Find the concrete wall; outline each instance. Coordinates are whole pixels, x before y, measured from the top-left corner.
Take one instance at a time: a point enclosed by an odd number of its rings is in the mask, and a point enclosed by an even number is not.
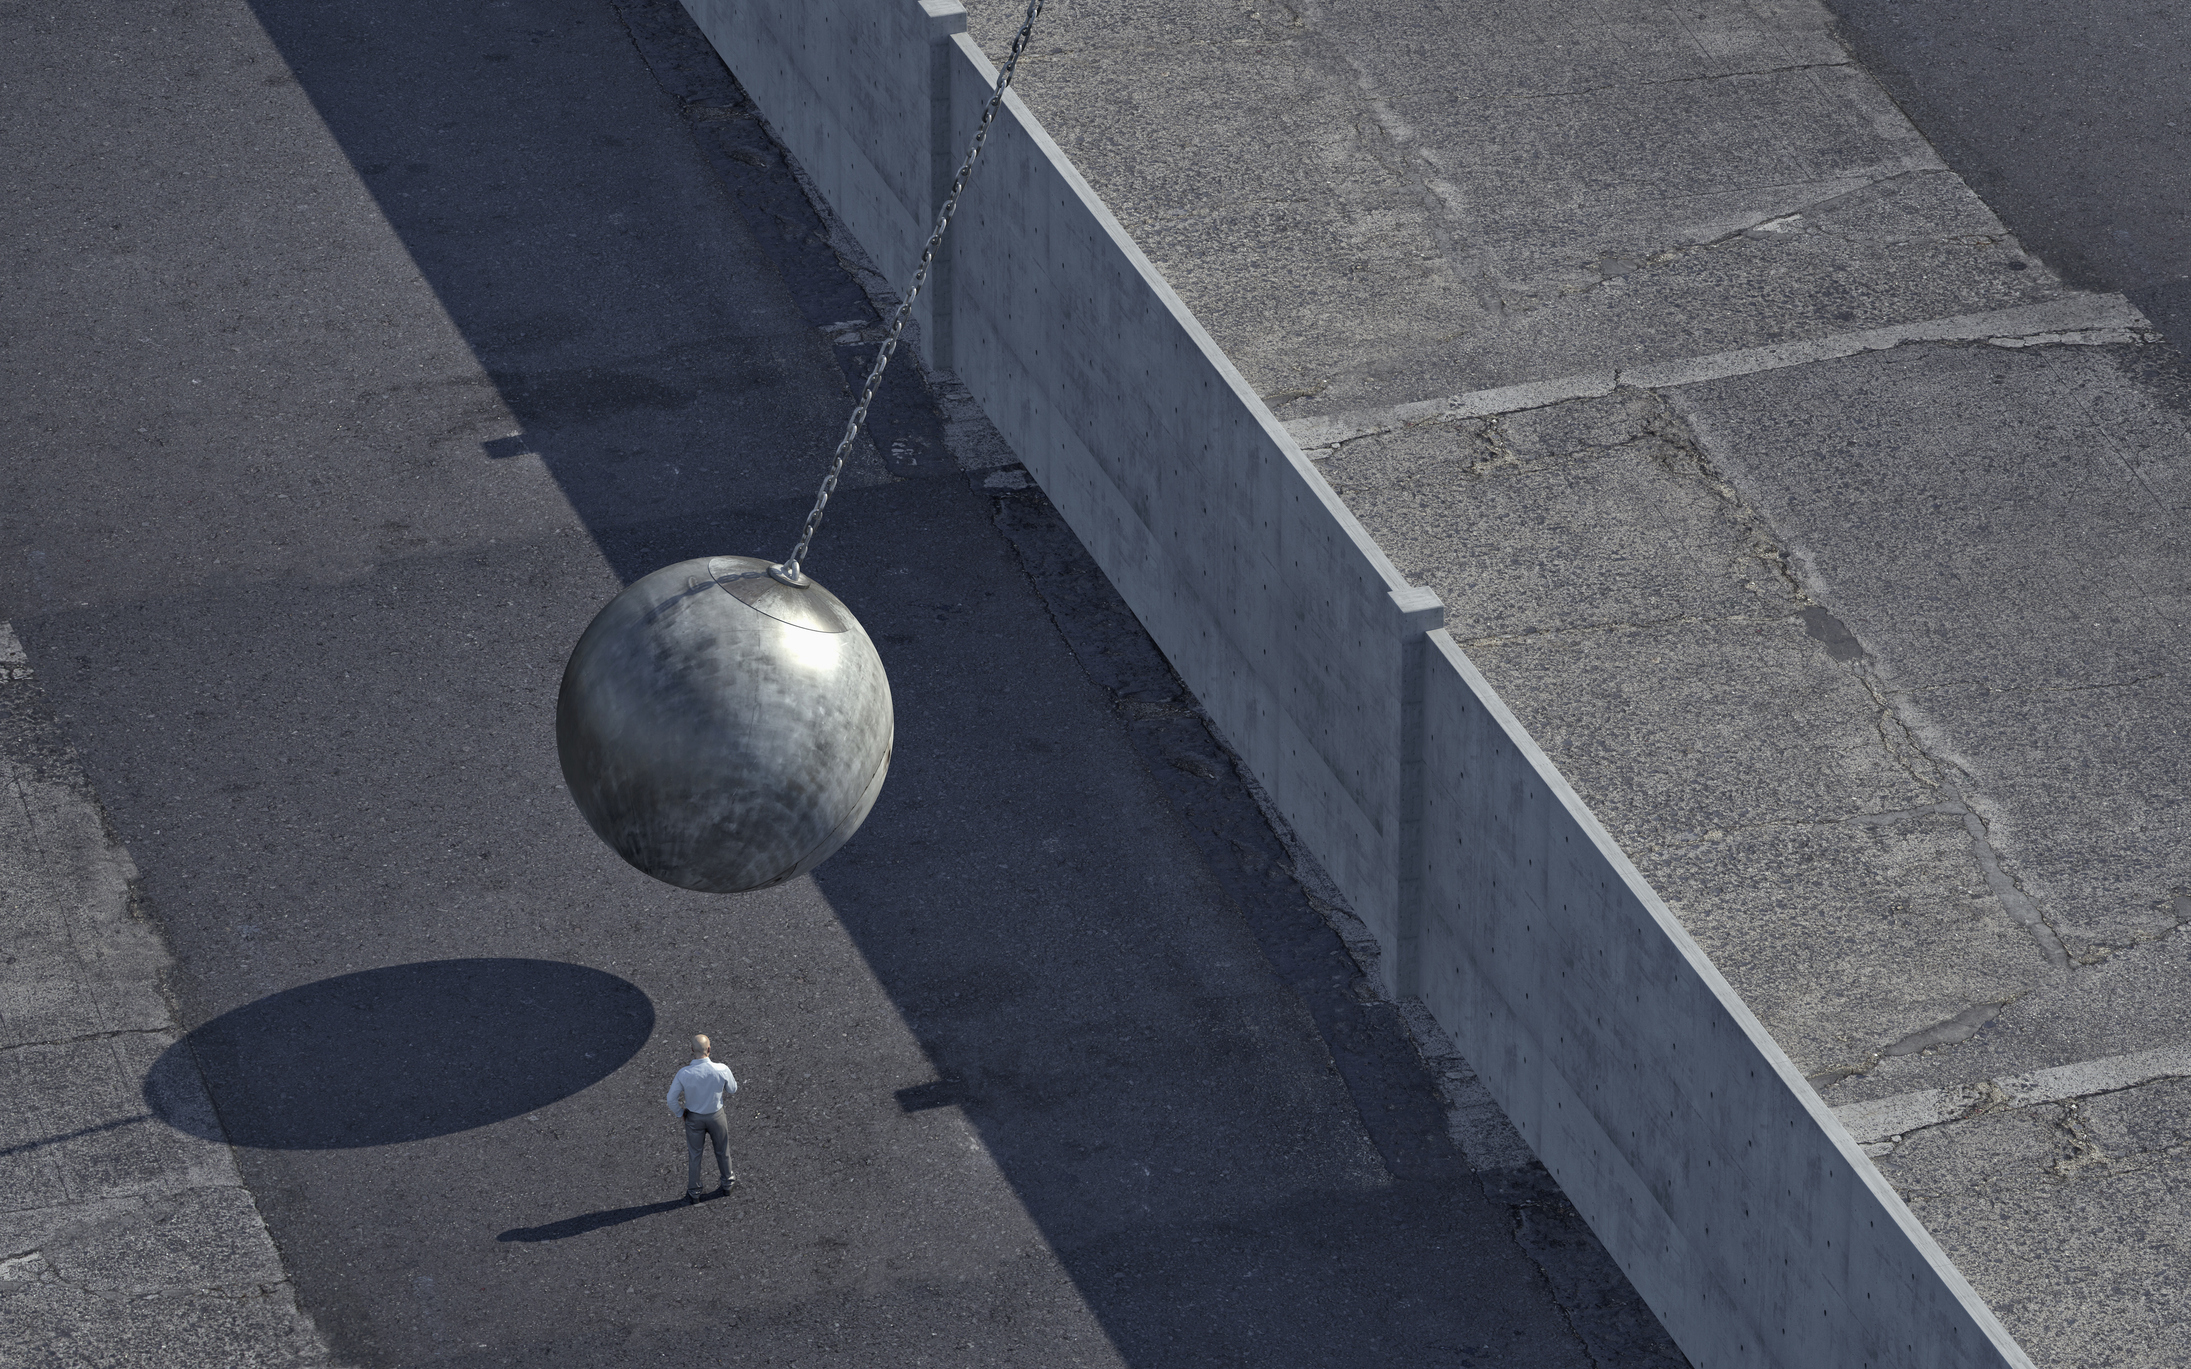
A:
[[[964,29],[965,10],[958,0],[882,0],[878,3],[783,3],[779,0],[686,0],[686,6],[776,131],[886,278],[901,283],[911,275],[939,204],[934,151],[948,142],[940,96],[949,87],[939,79],[945,40]]]
[[[1696,1365],[1953,1366],[2028,1363],[1981,1302],[1455,644],[1443,630],[1430,634],[1424,693],[1424,914],[1420,933],[1421,997]]]
[[[1384,947],[1398,992],[1422,996],[1638,1288],[1699,1368],[2026,1365],[2027,1361],[1443,631],[1438,601],[1398,575],[1016,97],[1009,95],[958,218],[928,342],[931,364],[957,371]],[[990,88],[991,69],[946,5],[905,0],[686,0],[726,60],[877,262],[903,279]]]
[[[1396,932],[1401,633],[1443,621],[1434,596],[1414,591],[1413,618],[1391,596],[1408,587],[1016,98],[1009,97],[956,224],[956,371],[1013,446],[1234,745],[1373,928],[1389,942]],[[967,131],[989,90],[987,64],[963,34],[953,39],[954,102]]]

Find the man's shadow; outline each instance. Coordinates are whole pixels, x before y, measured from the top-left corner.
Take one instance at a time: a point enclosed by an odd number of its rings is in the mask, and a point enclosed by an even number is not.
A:
[[[684,1199],[679,1198],[641,1205],[601,1210],[534,1227],[514,1228],[501,1233],[496,1239],[503,1243],[533,1243],[562,1240],[679,1209],[688,1205]],[[702,1202],[709,1201],[726,1195],[719,1190],[702,1195]]]

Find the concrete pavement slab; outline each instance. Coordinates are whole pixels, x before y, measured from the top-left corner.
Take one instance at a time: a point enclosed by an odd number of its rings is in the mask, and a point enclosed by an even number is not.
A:
[[[1786,534],[1792,553],[1870,653],[1886,702],[1904,714],[1918,746],[1966,778],[2011,877],[2080,962],[2174,931],[2182,920],[2173,900],[2191,877],[2184,864],[2188,761],[2183,746],[2187,700],[2178,674],[2191,563],[2149,471],[2177,480],[2191,446],[2191,425],[2129,384],[2105,349],[2002,353],[1989,349],[1920,348],[1681,390],[1679,402],[1729,471]]]
[[[1747,615],[1763,619],[1793,613],[1795,604],[1771,565],[1756,561],[1752,528],[1702,480],[1675,474],[1692,456],[1668,437],[1657,397],[1632,389],[1604,399],[1550,406],[1494,420],[1419,426],[1348,443],[1318,467],[1359,516],[1371,518],[1404,571],[1450,600],[1465,587],[1465,608],[1449,610],[1448,625],[1464,641],[1544,629],[1547,608],[1567,628]],[[1590,555],[1576,555],[1574,537],[1588,540]]]
[[[2191,1231],[2181,1211],[2187,1159],[2183,1130],[2184,1084],[2178,1080],[2064,1104],[1995,1113],[1944,1125],[1911,1137],[1879,1163],[1924,1221],[1958,1252],[1958,1262],[2031,1345],[2068,1363],[2163,1367],[2182,1363],[2180,1329],[2188,1316],[2179,1273],[2191,1251]]]
[[[1828,13],[1814,4],[1664,5],[1623,0],[1587,12],[1435,3],[1378,11],[1310,4],[1069,4],[1053,11],[1018,80],[1023,96],[1257,389],[1286,420],[1869,327],[2037,303],[2068,293],[1938,159],[1828,31]],[[971,5],[969,29],[996,57],[1017,23],[1013,5]]]
[[[1835,1080],[1837,1065],[1919,1048],[1926,1032],[1972,1008],[2014,1000],[2044,981],[2049,962],[2040,948],[1971,873],[1971,838],[1957,813],[1921,812],[1887,816],[1748,826],[1649,849],[1638,862],[1656,887],[1676,892],[1672,906],[1792,1057],[1822,1085]]]
[[[149,1107],[142,1083],[152,1062],[175,1045],[176,1026],[161,989],[172,962],[137,898],[137,870],[113,834],[61,732],[11,625],[0,621],[0,938],[6,946],[0,1046],[0,1364],[25,1366],[308,1365],[329,1362],[315,1326],[297,1307],[277,1250],[225,1142],[175,1130]],[[195,1068],[169,1072],[161,1101],[174,1118],[213,1119]]]
[[[1799,587],[1769,525],[1722,480],[1660,395],[1634,390],[1500,417],[1425,426],[1348,443],[1318,465],[1407,573],[1439,591],[1471,656],[1509,699],[1526,700],[1533,732],[1803,1069],[1818,1072],[1951,1018],[1979,998],[2012,999],[2042,979],[2046,957],[1969,870],[1972,843],[1960,812],[1945,812],[1935,766],[1880,723],[1878,697],[1848,666],[1845,630]]]
[[[2191,1036],[2185,960],[2183,693],[2174,668],[2180,555],[2171,496],[2191,448],[2184,416],[2137,382],[2132,348],[1913,345],[1653,392],[1627,391],[1488,418],[1434,421],[1341,443],[1319,464],[1396,559],[1434,584],[1471,633],[1465,646],[1830,1103],[1857,1103],[2176,1046]],[[2142,1162],[2073,1166],[2082,1189],[2065,1198],[2060,1144],[2000,1148],[1949,1120],[1901,1167],[1905,1137],[1877,1149],[1884,1170],[2040,1363],[2177,1363],[2184,1325],[2144,1290],[2178,1259],[2175,1202]],[[2112,1242],[2062,1234],[2070,1213],[2121,1236]]]
[[[1926,694],[1910,711],[1926,734],[1948,746],[1985,800],[1983,811],[2023,891],[2035,902],[2072,957],[2084,965],[2176,930],[2184,921],[2177,891],[2191,887],[2191,865],[2184,854],[2191,789],[2191,759],[2183,755],[2184,719],[2191,714],[2191,691],[2156,662],[2155,673],[2119,685],[2109,682],[2030,691],[1984,686]],[[2096,660],[2099,674],[2112,662]]]
[[[1735,479],[1757,470],[1786,491],[1764,506],[1824,587],[1853,601],[1894,601],[1896,610],[1865,630],[1882,658],[1882,678],[1899,691],[1984,680],[1998,689],[2038,689],[2144,678],[2169,657],[2186,621],[2185,586],[2191,584],[2191,556],[2167,528],[2171,502],[2154,483],[2180,481],[2185,424],[2126,377],[2110,349],[2065,348],[2030,357],[1991,348],[1914,347],[1785,373],[1683,388],[1679,402],[1706,441],[1725,451]],[[1958,611],[1978,593],[2010,595],[2020,610],[2011,618]],[[1865,518],[1855,543],[1833,521],[1860,510]],[[1719,398],[1740,390],[1742,417],[1718,414]],[[1837,530],[1834,551],[1815,550],[1826,525]],[[1852,406],[1866,416],[1860,427],[1845,420]]]

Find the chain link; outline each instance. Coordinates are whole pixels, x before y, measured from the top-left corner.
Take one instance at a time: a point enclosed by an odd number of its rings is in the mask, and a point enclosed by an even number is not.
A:
[[[915,273],[894,314],[889,329],[837,448],[831,468],[822,482],[815,503],[806,520],[799,542],[789,558],[770,573],[787,584],[805,584],[801,566],[863,423],[880,380],[896,348],[915,301],[924,286],[936,252],[992,126],[993,121],[1046,0],[1029,0],[1026,16],[1014,38],[968,152],[951,185],[933,231],[922,252]]]

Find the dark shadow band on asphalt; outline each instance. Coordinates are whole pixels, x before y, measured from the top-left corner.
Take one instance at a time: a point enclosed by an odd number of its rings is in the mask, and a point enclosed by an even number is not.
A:
[[[644,992],[613,974],[580,965],[529,959],[462,959],[393,966],[325,979],[272,995],[223,1014],[186,1035],[157,1059],[143,1083],[144,1098],[155,1114],[180,1131],[229,1144],[279,1150],[341,1149],[402,1143],[460,1132],[516,1117],[569,1097],[606,1077],[637,1054],[652,1033],[656,1013]],[[195,1080],[201,1072],[218,1118],[204,1112]]]
[[[523,430],[479,444],[481,462],[533,456],[543,463],[624,583],[694,554],[786,555],[838,439],[842,418],[815,425],[814,361],[841,373],[844,412],[878,350],[879,316],[842,261],[792,168],[727,71],[676,4],[602,0],[595,23],[624,29],[692,134],[691,146],[668,148],[609,132],[619,112],[541,88],[518,53],[480,50],[508,44],[460,6],[413,14],[403,5],[345,12],[310,0],[251,0],[257,15]],[[900,350],[872,402],[862,439],[898,477],[952,476],[939,413],[908,351]],[[656,199],[704,156],[759,256],[709,228],[719,205],[694,205],[675,236],[662,234],[658,215],[605,213],[605,206]],[[781,291],[811,331],[795,340],[752,330],[745,295]],[[832,520],[812,557],[828,578],[839,531]],[[709,434],[698,449],[688,439],[696,426]]]

